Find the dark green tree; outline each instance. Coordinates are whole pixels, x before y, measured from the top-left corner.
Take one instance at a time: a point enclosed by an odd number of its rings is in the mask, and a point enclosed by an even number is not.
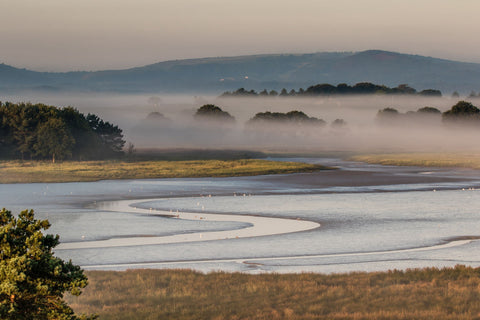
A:
[[[98,152],[97,150],[103,148],[100,144],[97,136],[90,127],[89,123],[84,115],[74,108],[70,107],[59,109],[59,115],[60,117],[66,125],[75,142],[72,152],[72,158],[80,160],[92,159],[97,157]]]
[[[123,148],[125,144],[125,140],[123,138],[123,131],[119,127],[112,124],[108,122],[104,121],[97,116],[93,114],[88,114],[86,118],[90,126],[90,127],[97,136],[98,137],[101,149],[99,149],[100,157],[109,157],[119,155],[123,152]]]
[[[314,117],[310,117],[303,112],[295,110],[286,113],[274,112],[264,112],[258,113],[246,123],[250,126],[260,125],[266,123],[280,123],[294,125],[310,125],[321,126],[325,125],[325,121]]]
[[[68,292],[74,295],[79,295],[81,291],[87,284],[87,278],[80,267],[64,261],[54,256],[52,250],[59,242],[59,236],[44,235],[42,230],[46,230],[51,226],[47,220],[35,220],[33,210],[22,211],[16,219],[9,210],[3,209],[0,212],[0,318],[7,320],[36,320],[59,319],[69,320],[80,319],[96,319],[96,316],[76,316],[72,310],[63,299],[64,293]]]
[[[347,124],[345,120],[343,119],[335,119],[331,124],[332,127],[337,128],[342,128],[346,126]]]
[[[262,90],[259,94],[259,96],[268,96],[268,93],[266,89]]]
[[[379,110],[377,113],[376,117],[376,121],[381,124],[388,124],[386,125],[398,123],[402,118],[402,114],[399,113],[397,109],[391,108],[384,108],[386,109]]]
[[[421,108],[417,110],[417,113],[424,114],[436,115],[440,115],[441,113],[442,112],[438,109],[433,107],[429,107],[428,106]]]
[[[288,96],[288,92],[287,92],[286,88],[283,88],[280,93],[280,94],[278,95],[283,97],[284,96]]]
[[[212,104],[206,104],[199,108],[196,112],[194,116],[195,119],[200,120],[219,120],[229,122],[234,122],[235,118],[228,113],[217,106]]]
[[[433,89],[425,89],[427,90],[421,90],[423,91],[419,92],[419,95],[426,96],[428,96],[441,97],[442,95],[441,91]]]
[[[60,138],[65,135],[67,140],[73,138],[75,142],[71,148],[67,148],[65,155],[80,160],[120,156],[124,143],[122,130],[115,126],[102,120],[94,115],[89,115],[89,119],[72,107],[59,108],[40,104],[21,103],[17,104],[8,102],[0,103],[0,157],[5,158],[23,158],[28,157],[34,159],[50,157],[54,154],[46,149],[54,149],[64,144]],[[58,142],[51,146],[47,146],[49,140]],[[62,158],[62,152],[55,152],[55,156]],[[58,137],[54,138],[51,133],[57,131]]]
[[[460,101],[451,108],[451,109],[447,111],[442,114],[442,119],[444,123],[448,123],[450,124],[454,123],[463,124],[468,123],[477,125],[480,124],[480,109],[476,107],[471,103],[466,101]]]
[[[391,89],[384,86],[377,85],[369,82],[363,82],[355,84],[352,88],[352,93],[359,94],[367,94],[384,93],[388,93],[392,90]]]
[[[335,94],[337,93],[336,88],[336,87],[329,84],[316,84],[318,85],[310,86],[305,92],[305,94],[310,95],[330,95]]]
[[[401,84],[394,88],[393,89],[394,93],[399,94],[415,94],[416,92],[416,90],[414,88],[410,87],[406,84]]]
[[[75,140],[67,129],[65,124],[62,120],[55,118],[49,118],[46,122],[39,125],[37,134],[36,135],[36,143],[32,146],[38,156],[45,157],[51,157],[54,164],[56,159],[63,159],[71,156]]]

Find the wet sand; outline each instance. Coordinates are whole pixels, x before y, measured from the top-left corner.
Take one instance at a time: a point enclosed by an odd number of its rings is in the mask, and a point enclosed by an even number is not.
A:
[[[426,184],[456,182],[469,182],[480,178],[480,172],[472,170],[445,170],[437,169],[433,171],[428,168],[419,168],[415,169],[407,168],[393,168],[390,170],[379,168],[379,170],[366,171],[342,169],[321,171],[303,174],[279,175],[262,176],[260,180],[267,182],[279,184],[288,184],[296,187],[315,188],[338,187],[354,187],[384,185],[415,184]]]
[[[165,211],[152,209],[145,209],[135,206],[138,201],[124,200],[123,201],[101,202],[97,204],[97,209],[118,212],[125,212],[137,214],[141,213],[151,215],[155,215],[170,216],[177,219],[184,220],[227,221],[247,223],[249,226],[245,228],[233,230],[202,232],[165,236],[114,238],[105,240],[62,243],[55,249],[60,250],[83,249],[92,248],[104,248],[134,246],[154,245],[165,244],[195,242],[252,237],[267,236],[311,230],[320,227],[319,223],[308,221],[280,218],[264,217],[248,215],[238,215],[199,213],[181,212],[177,212],[173,217],[171,213]],[[149,201],[154,201],[157,199],[149,199]]]

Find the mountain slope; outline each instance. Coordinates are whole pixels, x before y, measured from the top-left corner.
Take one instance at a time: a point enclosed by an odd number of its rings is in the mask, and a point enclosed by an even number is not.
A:
[[[466,93],[480,89],[480,64],[459,62],[428,57],[376,50],[354,53],[350,52],[332,53],[259,55],[195,59],[168,61],[131,69],[88,72],[46,73],[14,68],[0,63],[0,93],[25,90],[62,90],[85,91],[122,92],[128,93],[139,92],[203,92],[217,93],[242,87],[258,90],[265,89],[298,88],[320,83],[336,84],[341,83],[354,84],[360,82],[370,82],[394,86],[405,83],[419,90],[433,88],[448,92],[457,91]]]

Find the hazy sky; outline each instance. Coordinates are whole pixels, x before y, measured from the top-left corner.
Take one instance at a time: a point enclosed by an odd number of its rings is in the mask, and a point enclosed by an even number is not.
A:
[[[359,51],[369,49],[380,49],[474,62],[480,62],[480,44],[477,33],[480,29],[480,0],[472,0],[250,0],[26,0],[0,0],[0,62],[19,67],[45,71],[116,69],[144,65],[161,61],[188,58],[226,56],[267,53],[307,53],[325,51]]]

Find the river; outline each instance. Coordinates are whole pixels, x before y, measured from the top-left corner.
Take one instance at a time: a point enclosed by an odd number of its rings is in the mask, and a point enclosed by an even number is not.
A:
[[[206,272],[218,270],[254,273],[267,272],[319,272],[326,273],[414,268],[432,266],[441,267],[459,264],[480,266],[480,172],[474,170],[391,167],[328,159],[300,158],[295,160],[336,166],[340,169],[307,174],[222,178],[123,180],[79,183],[0,184],[0,205],[16,213],[23,209],[34,208],[37,218],[49,220],[53,225],[47,232],[60,235],[61,244],[54,250],[57,256],[70,260],[86,269],[172,268],[188,268]]]

